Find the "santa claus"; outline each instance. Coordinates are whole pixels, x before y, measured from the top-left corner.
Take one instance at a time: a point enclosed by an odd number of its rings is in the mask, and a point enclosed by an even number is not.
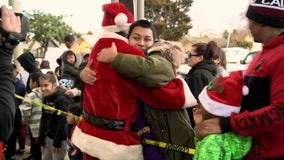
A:
[[[109,160],[113,159],[120,160],[143,160],[142,149],[138,135],[132,129],[133,124],[137,121],[137,98],[139,98],[149,105],[161,108],[171,108],[173,107],[180,108],[185,105],[184,84],[179,80],[174,80],[165,86],[160,88],[145,88],[134,81],[123,76],[111,68],[109,64],[105,63],[101,63],[96,60],[97,55],[101,49],[111,47],[113,41],[116,45],[119,53],[129,53],[144,57],[144,53],[140,50],[128,45],[127,39],[121,35],[127,34],[129,26],[134,20],[133,16],[124,5],[118,2],[102,5],[104,15],[102,24],[103,28],[102,36],[96,43],[89,57],[93,62],[91,69],[96,72],[96,81],[94,85],[85,85],[83,96],[83,118],[78,124],[73,133],[72,141],[84,154],[84,159],[94,159]]]

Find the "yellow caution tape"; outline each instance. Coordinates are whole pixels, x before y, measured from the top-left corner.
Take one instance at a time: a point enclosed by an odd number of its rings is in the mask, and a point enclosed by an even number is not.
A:
[[[195,150],[191,148],[178,145],[168,143],[164,142],[157,141],[148,139],[144,139],[143,142],[144,143],[150,145],[156,146],[161,148],[173,150],[186,153],[189,154],[194,154],[195,152]],[[26,101],[30,103],[32,103],[49,111],[56,112],[58,116],[59,115],[66,115],[64,116],[70,115],[74,117],[76,121],[82,119],[82,116],[79,117],[70,113],[57,109],[56,108],[45,104],[37,101],[35,101],[29,98],[20,96],[15,94],[16,98],[22,99],[20,100]]]
[[[161,148],[168,149],[176,151],[183,152],[185,153],[194,155],[195,151],[195,150],[191,148],[178,145],[166,143],[167,142],[162,142],[149,139],[145,139],[144,138],[143,143],[150,145],[156,146]]]
[[[29,98],[20,96],[19,95],[15,95],[15,97],[24,101],[28,101],[27,102],[35,104],[37,106],[44,108],[44,109],[52,112],[56,112],[58,116],[59,115],[65,115],[65,116],[69,115],[74,117],[76,121],[77,120],[83,119],[82,118],[82,116],[79,117],[70,113],[57,109],[56,108],[45,104],[37,101],[35,101]]]

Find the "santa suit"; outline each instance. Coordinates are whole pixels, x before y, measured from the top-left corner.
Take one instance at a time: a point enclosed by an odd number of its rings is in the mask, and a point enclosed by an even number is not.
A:
[[[96,72],[97,79],[94,85],[86,85],[84,89],[84,96],[83,107],[84,111],[93,116],[114,120],[119,120],[125,122],[123,129],[119,130],[102,128],[89,123],[85,118],[79,122],[73,134],[72,139],[73,143],[85,153],[91,156],[102,160],[106,159],[127,160],[143,160],[141,143],[136,133],[131,131],[131,124],[135,122],[137,117],[137,97],[138,97],[148,104],[156,107],[169,108],[173,107],[181,108],[185,103],[185,97],[183,91],[183,83],[179,80],[172,80],[169,84],[162,88],[158,88],[148,89],[121,75],[116,71],[111,68],[109,64],[96,62],[97,55],[103,47],[104,48],[111,47],[112,42],[115,42],[119,53],[129,53],[141,56],[145,56],[142,51],[128,45],[127,40],[123,37],[111,32],[105,32],[96,44],[91,52],[90,57],[94,62],[90,69]],[[171,99],[168,97],[175,97]]]

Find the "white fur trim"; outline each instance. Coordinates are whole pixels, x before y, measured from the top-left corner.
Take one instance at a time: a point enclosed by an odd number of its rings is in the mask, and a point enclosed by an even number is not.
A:
[[[185,98],[185,103],[183,107],[184,108],[188,108],[193,107],[197,105],[197,101],[190,90],[189,86],[188,85],[184,79],[178,76],[176,77],[181,80],[183,83],[184,92]]]
[[[247,95],[249,94],[249,88],[245,85],[243,86],[242,87],[242,95],[246,96]]]
[[[120,27],[121,26],[125,26],[125,24],[126,24],[128,19],[126,15],[127,14],[121,13],[119,13],[116,17],[115,15],[114,21],[116,25]]]
[[[204,87],[204,88],[201,93],[200,93],[198,97],[201,104],[202,104],[206,111],[214,115],[219,116],[228,117],[230,116],[232,112],[239,113],[241,107],[239,106],[233,106],[221,103],[218,102],[211,99],[207,94],[207,87]]]
[[[140,145],[131,145],[133,146],[120,145],[113,143],[113,142],[97,138],[87,134],[83,133],[80,128],[76,126],[72,136],[72,142],[83,152],[93,157],[95,157],[101,160],[114,160],[112,159],[119,160],[143,160],[142,150],[142,146]]]
[[[101,38],[108,38],[119,39],[125,41],[127,43],[128,43],[128,39],[120,35],[113,32],[111,32],[107,30],[106,31],[104,27],[103,30],[100,36],[98,37]]]
[[[116,25],[109,26],[105,26],[101,27],[104,29],[102,30],[106,30],[110,32],[119,32],[123,31],[123,32],[127,33],[129,29],[129,26],[132,24],[128,23],[123,24],[125,25],[120,26]]]

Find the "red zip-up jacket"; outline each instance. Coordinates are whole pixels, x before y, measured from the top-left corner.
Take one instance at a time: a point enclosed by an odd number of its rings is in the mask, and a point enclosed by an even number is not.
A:
[[[242,107],[242,113],[238,114],[233,114],[230,119],[230,123],[233,130],[236,133],[253,137],[253,144],[251,149],[246,158],[249,159],[263,159],[284,158],[284,81],[284,34],[263,45],[263,50],[255,56],[253,60],[250,64],[246,72],[244,80],[249,89],[249,93],[247,96],[243,96]]]

